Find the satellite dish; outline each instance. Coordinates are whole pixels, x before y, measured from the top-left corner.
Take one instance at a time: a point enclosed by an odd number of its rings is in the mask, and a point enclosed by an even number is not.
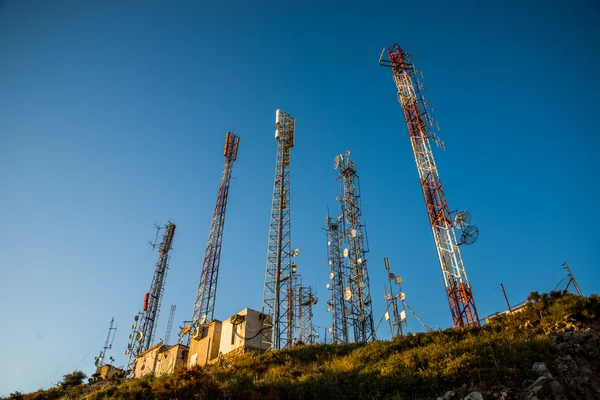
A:
[[[327,242],[328,246],[331,246],[331,241],[329,241]]]
[[[405,301],[404,300],[406,296],[404,292],[400,292],[397,296],[401,301]]]
[[[395,279],[395,283],[399,285],[403,282],[402,277],[403,276],[396,276]]]
[[[131,328],[133,331],[136,327],[136,324],[132,324]]]
[[[385,293],[384,296],[387,301],[391,300],[392,298],[392,297],[389,293]]]
[[[455,227],[461,230],[463,230],[469,226],[471,221],[472,216],[471,215],[468,211],[464,210],[456,214],[454,219],[454,223]]]
[[[316,305],[318,302],[318,297],[314,296],[312,298],[311,296],[311,301],[313,305]]]
[[[183,341],[183,337],[181,337],[178,339],[178,343],[181,344]]]
[[[334,279],[334,273],[330,273],[329,276],[330,279]]]
[[[349,150],[347,150],[346,153],[347,158],[349,155],[350,157],[350,153],[351,154]]]
[[[206,321],[207,317],[207,315],[203,315],[200,319],[199,321],[199,325],[203,325]]]
[[[338,168],[340,163],[340,159],[339,155],[336,155],[335,159],[334,160],[334,169],[337,169]]]
[[[345,292],[344,298],[347,300],[350,300],[352,296],[352,292],[350,288],[351,287],[346,287]]]
[[[333,263],[332,260],[329,260],[328,263],[330,265],[334,264]]]
[[[388,279],[391,280],[395,279],[395,274],[391,272],[389,273],[388,274]]]
[[[348,257],[349,252],[347,248],[346,247],[343,251],[343,255],[344,257]]]
[[[129,336],[130,341],[132,338],[133,340],[134,335],[132,332]]]
[[[331,311],[331,307],[328,306],[326,309],[326,312],[330,312]]]
[[[136,340],[139,341],[141,341],[143,337],[143,333],[140,331],[138,331],[137,334]]]
[[[127,349],[125,351],[125,355],[128,355],[130,351],[131,350]]]
[[[363,261],[362,258],[358,258],[357,261],[358,264],[362,264]]]
[[[357,234],[357,233],[356,229],[352,229],[351,232],[350,231],[352,237],[355,238]]]
[[[95,366],[97,366],[102,362],[102,358],[101,357],[97,357],[95,361]]]
[[[462,234],[460,240],[461,244],[471,245],[472,244],[477,240],[479,233],[478,229],[474,226],[469,226],[464,229],[463,228]]]
[[[315,338],[318,339],[320,337],[318,333],[315,333]]]
[[[329,334],[330,333],[332,333],[332,329],[330,326],[328,329]]]
[[[330,283],[326,284],[326,288],[328,289],[332,286],[329,284]]]
[[[301,250],[297,249],[294,249],[292,252],[292,257],[297,257],[299,255],[299,251]]]
[[[134,315],[134,321],[138,321],[139,317],[137,314],[135,317]]]

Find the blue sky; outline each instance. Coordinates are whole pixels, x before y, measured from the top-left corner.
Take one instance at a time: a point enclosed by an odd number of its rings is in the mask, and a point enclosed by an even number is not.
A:
[[[394,2],[238,1],[220,5],[216,2],[8,0],[0,3],[0,183],[2,187],[0,244],[0,342],[4,344],[0,367],[0,395],[48,387],[76,368],[92,374],[94,357],[102,348],[112,316],[118,327],[111,354],[122,366],[130,325],[149,288],[157,256],[148,245],[155,221],[178,224],[156,338],[164,336],[170,304],[177,304],[176,327],[191,315],[223,162],[222,150],[226,131],[234,131],[241,139],[228,205],[215,316],[223,319],[246,307],[261,308],[276,146],[273,136],[275,110],[280,107],[296,118],[296,146],[292,151],[292,244],[302,250],[297,262],[305,283],[313,284],[321,300],[313,316],[321,334],[331,320],[325,309],[328,275],[326,238],[322,229],[328,205],[334,211],[339,187],[331,164],[335,155],[349,148],[360,172],[363,210],[371,251],[368,258],[376,322],[384,312],[383,284],[387,281],[382,258],[389,257],[393,271],[403,276],[408,303],[430,327],[445,328],[452,323],[406,129],[390,70],[378,66],[379,51],[397,42],[418,59],[447,151],[436,150],[435,156],[451,209],[469,209],[481,236],[474,246],[461,248],[480,317],[506,308],[499,284],[504,283],[510,302],[519,303],[533,290],[551,291],[566,275],[560,264],[567,260],[584,294],[597,293],[600,288],[593,223],[598,201],[598,124],[600,81],[596,75],[600,49],[599,7],[594,1],[558,2]],[[422,331],[418,322],[409,316],[409,331]],[[380,337],[389,337],[389,330],[382,324]]]

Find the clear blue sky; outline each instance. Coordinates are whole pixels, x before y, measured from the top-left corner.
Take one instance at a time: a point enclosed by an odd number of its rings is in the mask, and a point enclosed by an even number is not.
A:
[[[600,29],[597,1],[413,2],[243,1],[221,2],[0,0],[0,244],[0,344],[0,395],[48,387],[76,368],[92,374],[94,358],[103,345],[111,317],[119,325],[111,354],[122,366],[129,328],[148,290],[157,256],[148,246],[155,222],[175,221],[177,229],[156,339],[164,335],[170,304],[177,304],[176,326],[190,318],[223,163],[222,147],[228,129],[242,137],[227,212],[215,317],[223,319],[246,307],[261,308],[275,157],[274,112],[279,107],[297,118],[297,141],[292,153],[292,242],[302,251],[297,261],[305,282],[314,284],[321,300],[313,316],[322,333],[331,320],[325,310],[328,276],[326,239],[322,227],[328,205],[334,211],[338,189],[332,164],[334,155],[349,149],[359,169],[370,248],[369,265],[376,322],[383,313],[384,256],[390,258],[392,270],[404,277],[407,301],[429,326],[445,328],[452,323],[410,146],[390,70],[377,65],[380,50],[397,42],[419,59],[447,152],[436,151],[436,158],[451,209],[468,209],[480,231],[479,241],[462,251],[480,316],[506,309],[499,284],[503,282],[512,303],[521,302],[531,290],[549,291],[566,276],[560,264],[568,261],[585,295],[600,292],[594,219],[599,205],[598,114]],[[409,330],[422,331],[419,324],[409,316]],[[389,337],[389,330],[382,324],[380,337]]]

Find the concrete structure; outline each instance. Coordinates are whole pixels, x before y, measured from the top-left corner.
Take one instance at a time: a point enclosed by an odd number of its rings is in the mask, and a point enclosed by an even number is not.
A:
[[[196,365],[205,365],[216,359],[219,354],[219,349],[221,338],[222,322],[217,320],[212,320],[206,329],[206,336],[199,338],[192,337],[190,344],[190,348],[189,357],[187,363],[188,368],[192,368]]]
[[[270,342],[266,339],[270,337],[271,323],[269,317],[253,309],[246,308],[223,322],[214,319],[208,326],[206,336],[199,339],[191,339],[189,357],[187,364],[189,369],[197,364],[201,366],[215,362],[221,357],[226,357],[235,354],[242,354],[250,351],[260,353],[270,349]]]
[[[160,376],[172,373],[180,367],[184,366],[188,353],[188,347],[181,344],[170,346],[156,344],[147,350],[141,353],[136,359],[134,374],[134,378],[139,378],[145,375],[152,374],[156,376]]]
[[[118,374],[122,374],[123,370],[119,368],[113,366],[109,364],[105,364],[99,367],[98,367],[96,372],[100,375],[100,380],[107,380]]]

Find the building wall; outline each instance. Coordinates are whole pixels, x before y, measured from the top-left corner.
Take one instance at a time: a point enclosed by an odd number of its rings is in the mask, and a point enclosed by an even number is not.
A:
[[[261,313],[252,309],[246,308],[236,314],[243,317],[244,321],[238,324],[233,324],[230,318],[222,323],[222,329],[220,346],[219,351],[221,355],[225,355],[233,351],[240,352],[244,352],[249,350],[258,351],[264,351],[268,349],[269,345],[263,339],[267,332],[259,333],[266,325],[261,318]],[[269,320],[266,322],[270,324]]]
[[[200,365],[202,366],[207,364],[212,360],[218,357],[222,334],[222,321],[215,320],[208,324],[208,331],[206,336],[200,339],[191,339],[187,365],[189,369],[196,365]]]
[[[135,378],[139,378],[145,375],[152,374],[154,373],[158,353],[160,348],[158,344],[153,346],[144,352],[143,352],[136,357],[136,361],[135,365],[134,376]]]
[[[100,375],[100,379],[102,380],[106,380],[111,378],[112,377],[116,374],[123,372],[121,369],[108,364],[107,364],[100,366],[97,370],[97,371]]]
[[[180,344],[176,344],[159,352],[154,372],[155,376],[160,376],[173,373],[179,368],[185,365],[188,352],[188,347]]]

